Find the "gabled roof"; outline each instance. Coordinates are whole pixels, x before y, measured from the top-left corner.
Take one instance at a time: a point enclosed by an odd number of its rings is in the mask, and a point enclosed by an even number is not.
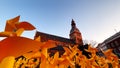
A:
[[[67,38],[62,37],[49,34],[41,32],[39,32],[37,31],[35,35],[35,37],[41,36],[42,37],[48,39],[46,40],[51,40],[58,41],[70,44],[74,44],[76,43],[72,40]],[[41,40],[42,40],[42,39],[41,38]]]
[[[117,33],[105,40],[103,43],[108,43],[118,38],[120,38],[120,32],[117,32]]]

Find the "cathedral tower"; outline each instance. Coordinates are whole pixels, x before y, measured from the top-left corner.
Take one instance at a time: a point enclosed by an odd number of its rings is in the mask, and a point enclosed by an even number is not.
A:
[[[76,24],[74,20],[72,18],[71,25],[72,28],[71,28],[69,36],[70,36],[70,39],[74,40],[75,43],[79,45],[83,45],[82,36],[79,30],[76,26]]]

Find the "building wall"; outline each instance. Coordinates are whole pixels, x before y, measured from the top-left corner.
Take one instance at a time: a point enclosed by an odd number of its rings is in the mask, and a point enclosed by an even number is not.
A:
[[[99,51],[101,51],[99,50],[105,51],[109,49],[113,49],[113,53],[114,53],[120,57],[120,32],[117,33],[104,41],[104,42],[99,44],[97,47]]]

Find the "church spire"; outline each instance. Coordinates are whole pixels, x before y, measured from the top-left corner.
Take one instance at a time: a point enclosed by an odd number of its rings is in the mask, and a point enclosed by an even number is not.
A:
[[[71,25],[72,26],[76,26],[75,22],[72,18]]]
[[[70,31],[70,36],[69,34],[70,38],[70,39],[74,40],[75,43],[81,45],[83,44],[82,39],[82,38],[81,34],[79,30],[76,26],[76,24],[74,20],[72,19],[71,23],[71,27],[72,27]]]
[[[72,18],[71,24],[72,30],[71,28],[70,34],[74,32],[78,32],[79,33],[80,32],[78,28],[77,29],[76,24],[74,20]]]

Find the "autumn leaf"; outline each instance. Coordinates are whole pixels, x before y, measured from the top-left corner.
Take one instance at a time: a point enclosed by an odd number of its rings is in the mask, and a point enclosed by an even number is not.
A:
[[[20,16],[18,16],[14,18],[6,21],[5,31],[1,32],[0,33],[0,37],[7,37],[16,36],[20,36],[23,32],[25,30],[34,30],[35,28],[33,25],[27,22],[19,22]],[[16,33],[16,34],[15,35],[15,33]]]
[[[5,31],[7,32],[0,32],[0,37],[11,37],[16,36],[18,35],[14,32],[9,32]]]
[[[39,36],[37,37],[33,40],[40,42],[41,42],[41,37]]]
[[[1,60],[5,57],[9,56],[13,56],[17,57],[23,54],[33,50],[40,49],[40,46],[43,44],[41,43],[28,38],[22,37],[9,37],[1,41],[0,42],[0,60]]]
[[[15,32],[17,36],[19,36],[23,33],[24,29],[22,28],[19,29]]]
[[[15,24],[17,24],[19,22],[20,16],[18,16],[14,18],[6,21],[6,24],[5,31],[14,32],[12,31],[16,30],[16,28]]]
[[[15,25],[17,29],[24,28],[24,30],[34,30],[36,28],[31,24],[30,23],[23,21],[25,22],[19,22],[19,23]]]
[[[15,61],[15,57],[13,56],[7,56],[9,57],[5,57],[0,64],[0,68],[13,68]]]

